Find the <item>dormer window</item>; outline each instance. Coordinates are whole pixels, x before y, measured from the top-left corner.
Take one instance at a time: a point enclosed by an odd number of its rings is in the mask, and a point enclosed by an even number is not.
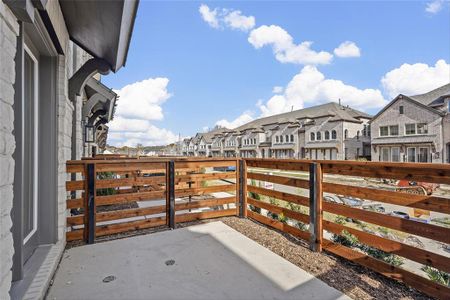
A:
[[[276,141],[278,144],[279,140],[279,136],[276,136]]]
[[[290,138],[291,143],[295,142],[294,141],[294,134],[293,136],[291,133]]]
[[[329,140],[330,138],[330,132],[329,131],[325,131],[325,140]]]
[[[311,141],[315,141],[315,134],[316,133],[312,132],[310,134],[310,139]]]
[[[317,132],[317,140],[320,141],[321,139],[321,132]]]
[[[284,136],[280,135],[280,143],[283,143],[283,137]]]
[[[336,130],[332,130],[331,137],[334,141],[335,140],[337,139],[337,134]]]

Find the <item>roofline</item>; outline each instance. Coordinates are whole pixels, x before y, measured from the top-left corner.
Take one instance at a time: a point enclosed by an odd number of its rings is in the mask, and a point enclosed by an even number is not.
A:
[[[390,107],[396,102],[401,99],[404,99],[409,101],[436,114],[437,114],[442,117],[444,114],[441,112],[433,108],[423,104],[415,100],[414,99],[402,94],[400,94],[397,96],[388,104],[374,116],[373,117],[369,122],[370,123],[371,123],[375,120]]]

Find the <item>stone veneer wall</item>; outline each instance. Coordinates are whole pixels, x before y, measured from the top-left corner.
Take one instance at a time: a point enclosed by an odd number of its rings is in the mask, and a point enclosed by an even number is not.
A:
[[[9,299],[9,291],[11,283],[12,274],[11,269],[14,250],[13,245],[11,212],[13,200],[14,162],[12,155],[15,149],[15,139],[13,133],[14,110],[13,112],[14,96],[15,66],[14,59],[16,52],[16,38],[19,32],[19,27],[16,18],[4,3],[0,0],[0,107],[0,299]]]

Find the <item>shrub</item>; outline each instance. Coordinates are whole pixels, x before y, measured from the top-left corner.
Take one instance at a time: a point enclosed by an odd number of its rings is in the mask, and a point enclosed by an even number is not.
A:
[[[428,266],[425,266],[421,269],[428,275],[429,279],[437,283],[450,287],[450,274],[432,267]]]
[[[114,188],[104,188],[102,189],[97,189],[97,196],[113,195],[117,193],[116,189]],[[98,180],[107,179],[115,179],[116,177],[114,173],[112,172],[98,172],[97,174],[97,178]]]

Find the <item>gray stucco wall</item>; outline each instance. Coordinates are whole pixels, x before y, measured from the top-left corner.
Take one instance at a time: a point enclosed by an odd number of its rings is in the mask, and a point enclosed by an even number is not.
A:
[[[10,215],[13,201],[14,161],[12,156],[15,149],[15,139],[13,133],[14,110],[13,112],[14,96],[15,66],[14,59],[16,51],[16,36],[18,35],[19,29],[16,19],[7,6],[0,0],[0,104],[0,299],[9,299],[9,291],[11,283],[12,274],[11,270],[13,253],[13,239],[11,231],[12,221]]]

